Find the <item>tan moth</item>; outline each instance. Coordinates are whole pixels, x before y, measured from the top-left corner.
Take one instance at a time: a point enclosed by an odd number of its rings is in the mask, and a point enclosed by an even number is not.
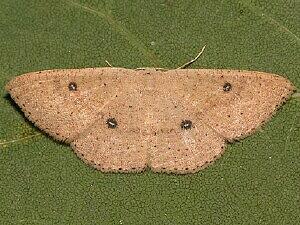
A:
[[[262,72],[229,70],[203,69],[177,69],[165,71],[154,69],[135,70],[122,68],[86,68],[84,69],[66,69],[50,70],[28,73],[17,77],[7,84],[6,89],[14,100],[20,107],[27,118],[43,131],[56,139],[70,144],[75,153],[85,162],[104,172],[135,172],[142,171],[148,167],[157,172],[186,173],[192,173],[204,168],[219,157],[224,151],[226,143],[243,138],[251,134],[274,114],[281,104],[287,100],[294,90],[293,85],[286,79],[277,75]]]

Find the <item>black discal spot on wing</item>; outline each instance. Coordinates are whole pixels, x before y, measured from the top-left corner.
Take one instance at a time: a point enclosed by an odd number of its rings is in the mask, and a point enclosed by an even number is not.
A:
[[[77,89],[77,84],[74,82],[70,82],[68,86],[68,89],[71,91],[76,91]]]
[[[232,89],[232,85],[228,82],[226,82],[223,86],[223,90],[224,92],[228,92]]]
[[[106,123],[108,126],[108,128],[112,128],[112,129],[116,128],[118,124],[115,118],[108,118],[106,122]]]
[[[181,123],[181,128],[187,130],[187,129],[191,129],[192,127],[192,121],[188,120],[183,120]]]

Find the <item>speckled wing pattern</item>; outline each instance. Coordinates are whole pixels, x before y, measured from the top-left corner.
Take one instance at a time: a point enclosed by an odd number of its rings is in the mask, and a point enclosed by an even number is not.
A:
[[[120,68],[87,68],[81,69],[49,70],[25,74],[16,78],[7,84],[6,89],[28,118],[38,127],[56,139],[70,144],[74,151],[83,161],[104,172],[137,172],[149,167],[156,172],[179,173],[193,173],[205,167],[217,159],[224,151],[226,143],[246,137],[252,133],[273,115],[277,108],[288,99],[294,90],[293,85],[286,79],[277,75],[260,72],[229,70],[189,69],[182,69],[163,71],[154,69],[136,70]]]

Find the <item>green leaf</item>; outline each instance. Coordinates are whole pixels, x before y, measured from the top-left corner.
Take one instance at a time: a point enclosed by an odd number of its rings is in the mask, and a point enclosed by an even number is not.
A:
[[[206,45],[206,51],[191,68],[226,68],[256,70],[279,74],[289,79],[299,88],[300,84],[299,52],[299,2],[295,0],[254,1],[244,0],[145,1],[129,0],[125,1],[69,0],[0,0],[0,85],[1,89],[0,110],[0,224],[7,224],[281,224],[297,224],[300,220],[300,105],[299,96],[292,98],[282,107],[271,121],[254,135],[229,146],[223,157],[210,167],[193,175],[176,175],[156,174],[148,171],[140,174],[103,174],[87,166],[75,156],[70,147],[56,142],[42,133],[27,121],[5,92],[4,86],[11,78],[26,72],[57,68],[103,67],[106,59],[114,66],[130,68],[145,67],[156,67],[175,68],[190,60]]]

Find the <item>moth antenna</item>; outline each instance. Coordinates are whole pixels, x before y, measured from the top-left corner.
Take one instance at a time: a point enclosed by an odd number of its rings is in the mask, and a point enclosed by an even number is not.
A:
[[[179,67],[176,69],[183,69],[187,67],[193,63],[201,56],[204,51],[206,47],[206,45],[204,45],[202,49],[195,58]]]
[[[106,59],[105,61],[109,67],[113,67]]]

